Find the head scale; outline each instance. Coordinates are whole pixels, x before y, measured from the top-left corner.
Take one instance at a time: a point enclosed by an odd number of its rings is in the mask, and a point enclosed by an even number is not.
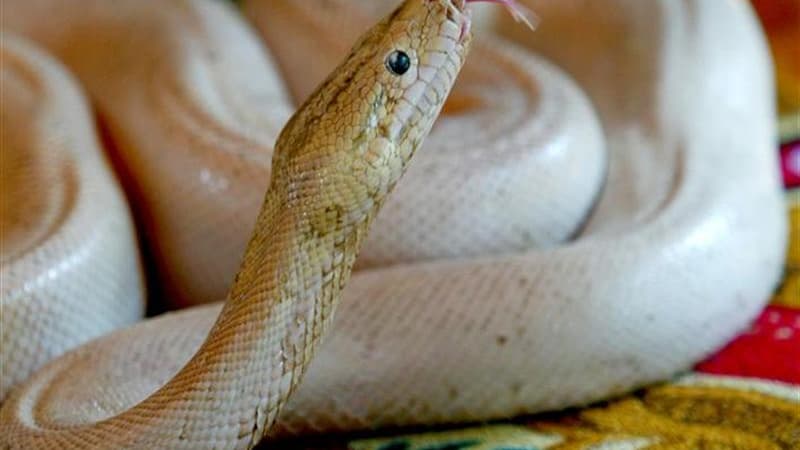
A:
[[[344,189],[372,205],[380,203],[405,170],[407,164],[430,130],[442,107],[463,64],[471,39],[469,28],[469,14],[464,0],[405,0],[395,11],[363,35],[345,60],[310,97],[289,122],[279,138],[273,165],[273,177],[284,177],[298,181],[309,177],[308,171],[313,171],[321,201],[333,201],[325,193]],[[356,203],[340,206],[355,219],[359,215],[350,210],[364,210],[369,208]]]

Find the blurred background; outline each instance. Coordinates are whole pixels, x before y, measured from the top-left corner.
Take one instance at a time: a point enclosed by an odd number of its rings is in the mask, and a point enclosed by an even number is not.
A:
[[[752,0],[753,4],[760,17],[766,31],[776,65],[776,75],[778,83],[778,94],[780,101],[780,111],[787,120],[787,133],[790,123],[789,118],[794,118],[795,134],[797,123],[797,115],[800,110],[800,1],[794,0]]]

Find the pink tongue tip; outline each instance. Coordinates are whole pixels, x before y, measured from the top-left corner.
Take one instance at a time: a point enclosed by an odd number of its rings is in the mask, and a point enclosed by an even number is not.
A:
[[[535,30],[539,20],[537,16],[531,10],[524,6],[519,4],[516,0],[465,0],[466,3],[480,3],[478,2],[494,3],[503,5],[515,20],[524,24],[532,30]]]
[[[472,24],[471,19],[469,15],[469,12],[466,12],[464,17],[464,21],[462,25],[459,40],[459,42],[462,42],[466,36],[470,33]]]

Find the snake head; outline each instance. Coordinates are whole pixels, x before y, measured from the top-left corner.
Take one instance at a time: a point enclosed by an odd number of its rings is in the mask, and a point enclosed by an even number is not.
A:
[[[345,191],[351,196],[345,205],[339,205],[349,218],[358,219],[378,205],[399,179],[416,150],[427,136],[443,105],[463,64],[470,44],[469,13],[464,0],[406,0],[394,11],[364,34],[356,43],[347,57],[303,104],[284,129],[278,141],[273,166],[273,177],[290,177],[289,182],[312,178],[317,182],[318,197],[324,202],[344,203],[334,197]],[[313,176],[303,172],[314,170]]]

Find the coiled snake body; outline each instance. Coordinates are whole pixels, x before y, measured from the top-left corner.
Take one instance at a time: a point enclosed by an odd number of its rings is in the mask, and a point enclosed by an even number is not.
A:
[[[686,368],[740,330],[765,300],[776,279],[785,242],[776,168],[771,160],[769,73],[750,61],[765,58],[753,21],[742,4],[697,1],[677,7],[672,1],[650,4],[611,0],[594,11],[579,1],[534,2],[543,24],[535,40],[520,38],[568,70],[585,92],[559,70],[520,48],[492,37],[477,45],[443,117],[374,226],[333,327],[306,376],[270,430],[325,327],[369,221],[431,123],[460,64],[463,48],[426,61],[442,77],[436,95],[401,80],[423,78],[413,57],[411,75],[391,76],[385,63],[388,53],[400,46],[417,49],[458,40],[446,16],[463,7],[459,2],[408,0],[404,13],[432,7],[431,24],[449,24],[441,29],[453,39],[408,39],[408,34],[440,31],[439,26],[409,28],[402,12],[371,32],[284,129],[271,171],[266,150],[292,109],[267,56],[233,14],[217,2],[83,2],[81,9],[59,1],[18,1],[2,18],[4,28],[24,34],[59,56],[87,87],[113,145],[130,194],[165,284],[179,304],[202,303],[223,297],[253,223],[259,223],[220,319],[220,305],[208,305],[142,323],[106,336],[50,364],[12,394],[0,411],[0,443],[20,447],[249,447],[265,434],[503,418],[517,413],[575,405],[664,378]],[[385,2],[245,2],[297,98],[305,98],[353,38],[342,23],[370,16],[366,6]],[[388,97],[370,97],[375,86],[401,81],[401,90],[426,100],[419,110]],[[108,328],[133,321],[142,295],[136,288],[119,297],[126,310]],[[3,57],[25,62],[34,51],[5,37]],[[406,141],[384,140],[363,130],[403,131]],[[4,330],[21,335],[31,314],[9,323],[5,314]],[[271,189],[259,219],[254,216],[268,178]],[[728,62],[731,35],[736,35],[736,55],[748,63]],[[287,46],[288,31],[305,27]],[[730,131],[727,119],[748,124]],[[125,223],[125,211],[110,213]]]

